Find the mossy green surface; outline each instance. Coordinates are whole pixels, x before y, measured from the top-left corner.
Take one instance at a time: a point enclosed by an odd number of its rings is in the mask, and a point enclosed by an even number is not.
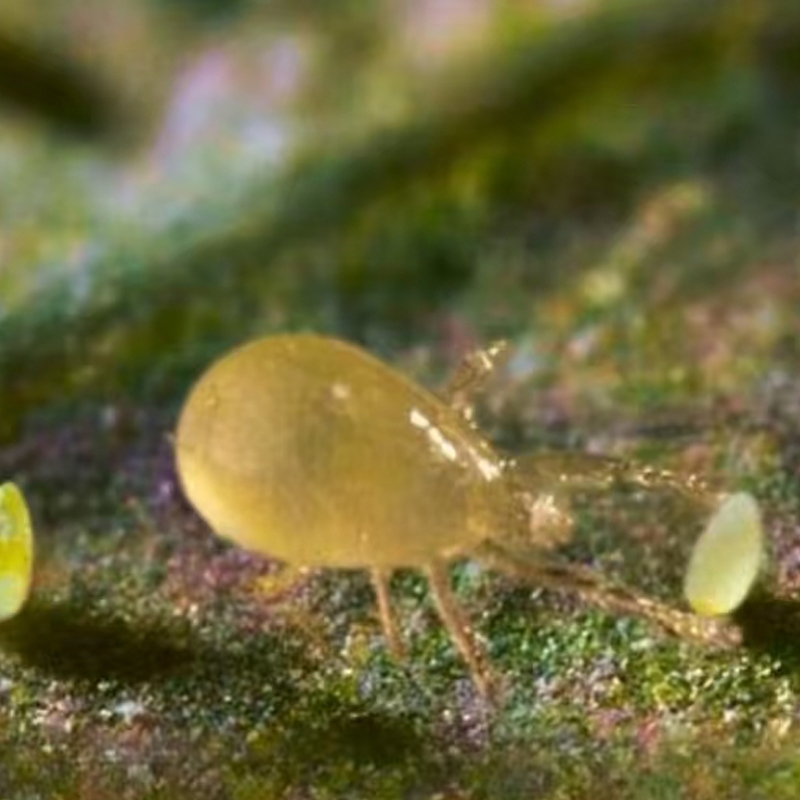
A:
[[[104,241],[103,259],[88,262],[91,292],[28,294],[0,323],[1,479],[20,483],[32,508],[37,538],[37,579],[32,601],[18,617],[0,626],[0,797],[7,798],[331,799],[512,800],[527,798],[796,798],[800,786],[798,703],[800,688],[800,559],[796,534],[800,500],[800,396],[796,206],[800,182],[784,61],[729,60],[692,94],[667,74],[655,104],[660,114],[626,117],[616,126],[592,104],[575,119],[507,138],[469,133],[444,174],[410,169],[415,180],[395,182],[397,162],[372,197],[368,178],[380,165],[380,136],[351,158],[310,160],[309,177],[286,202],[257,186],[288,235],[263,233],[260,216],[231,226],[231,208],[205,208],[192,223],[149,241]],[[497,708],[481,699],[436,617],[423,580],[410,572],[395,576],[393,591],[410,657],[399,665],[386,652],[366,575],[330,572],[292,573],[214,538],[182,499],[175,476],[169,435],[191,379],[219,352],[256,332],[312,329],[357,339],[400,368],[433,387],[468,346],[506,335],[513,355],[489,387],[478,411],[482,426],[498,445],[513,450],[544,445],[634,456],[660,467],[699,474],[714,487],[750,490],[762,505],[772,559],[759,591],[736,615],[745,640],[737,650],[715,652],[668,638],[642,621],[600,613],[578,602],[462,563],[454,565],[454,585],[488,650],[504,690]],[[696,507],[668,493],[620,489],[576,498],[576,534],[563,554],[678,605],[686,557],[705,520]],[[315,223],[314,202],[332,207]],[[305,242],[305,225],[325,238]],[[165,290],[183,299],[177,314]],[[683,116],[698,109],[695,129]]]

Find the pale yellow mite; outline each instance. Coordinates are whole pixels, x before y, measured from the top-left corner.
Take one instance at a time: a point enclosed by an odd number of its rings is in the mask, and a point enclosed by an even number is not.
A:
[[[604,484],[626,474],[620,463],[584,455],[565,460],[531,456],[517,460],[502,455],[479,433],[472,420],[471,401],[503,351],[501,344],[470,355],[438,397],[353,345],[314,335],[280,335],[249,342],[216,361],[194,386],[181,413],[176,434],[177,469],[187,497],[216,532],[242,546],[296,565],[370,570],[389,647],[398,655],[402,647],[390,605],[389,579],[396,568],[418,568],[427,575],[438,612],[481,689],[489,691],[490,677],[484,654],[451,592],[447,564],[456,557],[473,557],[513,575],[549,587],[572,590],[607,609],[643,615],[679,633],[714,642],[728,635],[719,627],[609,584],[588,569],[529,557],[532,545],[544,551],[563,541],[568,513],[564,498],[571,485]]]
[[[755,499],[748,493],[742,492],[731,495],[724,499],[697,541],[691,554],[685,579],[684,592],[691,607],[699,614],[711,616],[731,613],[745,600],[757,578],[764,556],[764,537],[759,509]]]
[[[0,622],[9,619],[17,614],[26,602],[30,590],[32,579],[34,550],[32,529],[29,511],[21,491],[12,483],[0,484]]]

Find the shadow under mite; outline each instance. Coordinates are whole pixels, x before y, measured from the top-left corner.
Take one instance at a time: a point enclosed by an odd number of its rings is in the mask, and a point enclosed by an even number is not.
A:
[[[138,622],[132,623],[118,617],[96,615],[79,607],[73,602],[54,603],[33,598],[17,616],[0,625],[0,649],[17,655],[25,664],[41,670],[55,677],[91,680],[118,680],[124,683],[135,684],[168,674],[186,665],[193,657],[191,645],[175,642],[175,633],[161,626]]]
[[[220,675],[249,676],[260,685],[268,684],[270,689],[285,694],[289,685],[288,675],[299,667],[311,668],[303,648],[289,637],[264,632],[234,647],[208,642],[188,626],[139,618],[128,620],[116,614],[86,606],[86,600],[54,602],[47,599],[33,598],[18,615],[0,625],[0,650],[14,654],[28,667],[37,669],[55,678],[90,682],[113,681],[128,685],[165,683],[178,674],[186,679],[202,682],[209,678],[218,684]]]
[[[0,624],[0,649],[15,654],[27,665],[54,677],[88,682],[115,681],[127,686],[148,682],[154,692],[170,697],[178,675],[191,694],[201,695],[205,710],[213,716],[216,707],[230,711],[226,693],[238,686],[263,687],[263,698],[248,713],[264,714],[277,723],[266,726],[247,752],[247,769],[269,776],[271,783],[286,786],[330,774],[342,764],[358,765],[358,770],[395,767],[412,762],[441,780],[442,767],[436,751],[414,714],[391,712],[374,707],[369,700],[343,696],[337,688],[297,678],[297,671],[312,673],[317,669],[299,644],[287,642],[287,637],[263,632],[234,647],[211,645],[194,632],[140,619],[130,621],[101,613],[75,601],[54,602],[34,597],[15,618]]]
[[[86,606],[86,599],[56,602],[34,597],[16,617],[0,624],[0,650],[15,654],[24,664],[58,678],[91,681],[110,680],[129,685],[166,680],[178,673],[201,679],[206,674],[252,673],[252,680],[273,685],[274,689],[286,688],[282,677],[300,668],[314,669],[301,644],[274,633],[261,632],[234,650],[205,641],[187,625],[185,630],[173,623],[139,619],[129,620]],[[742,646],[755,653],[764,653],[780,659],[788,670],[800,670],[800,599],[781,598],[758,592],[732,615],[732,620],[741,630]]]

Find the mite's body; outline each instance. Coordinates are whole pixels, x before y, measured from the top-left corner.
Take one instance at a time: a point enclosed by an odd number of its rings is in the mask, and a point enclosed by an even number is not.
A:
[[[242,545],[292,563],[332,567],[422,567],[438,556],[450,557],[468,550],[508,526],[514,502],[504,479],[503,462],[488,443],[451,407],[371,356],[346,343],[309,335],[269,337],[243,346],[216,363],[194,388],[177,428],[177,458],[185,490],[216,531]]]

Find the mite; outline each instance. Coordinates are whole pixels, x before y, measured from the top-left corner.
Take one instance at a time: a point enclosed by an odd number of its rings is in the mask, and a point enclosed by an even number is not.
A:
[[[555,562],[543,556],[562,538],[569,521],[564,498],[570,489],[625,480],[646,484],[671,478],[602,457],[533,455],[517,459],[502,455],[480,434],[473,421],[471,402],[505,349],[501,343],[468,356],[439,396],[421,387],[354,345],[322,336],[285,334],[262,338],[239,347],[212,364],[193,387],[181,413],[175,439],[178,474],[187,498],[216,532],[243,547],[295,565],[370,571],[388,647],[399,657],[403,649],[390,601],[389,582],[393,569],[420,569],[427,577],[437,611],[482,693],[492,694],[493,678],[484,652],[451,589],[447,564],[455,558],[474,558],[493,568],[542,586],[573,591],[609,611],[639,614],[682,636],[724,644],[736,637],[724,622],[681,612],[606,581],[585,567]],[[542,558],[530,558],[530,545],[540,545]]]

